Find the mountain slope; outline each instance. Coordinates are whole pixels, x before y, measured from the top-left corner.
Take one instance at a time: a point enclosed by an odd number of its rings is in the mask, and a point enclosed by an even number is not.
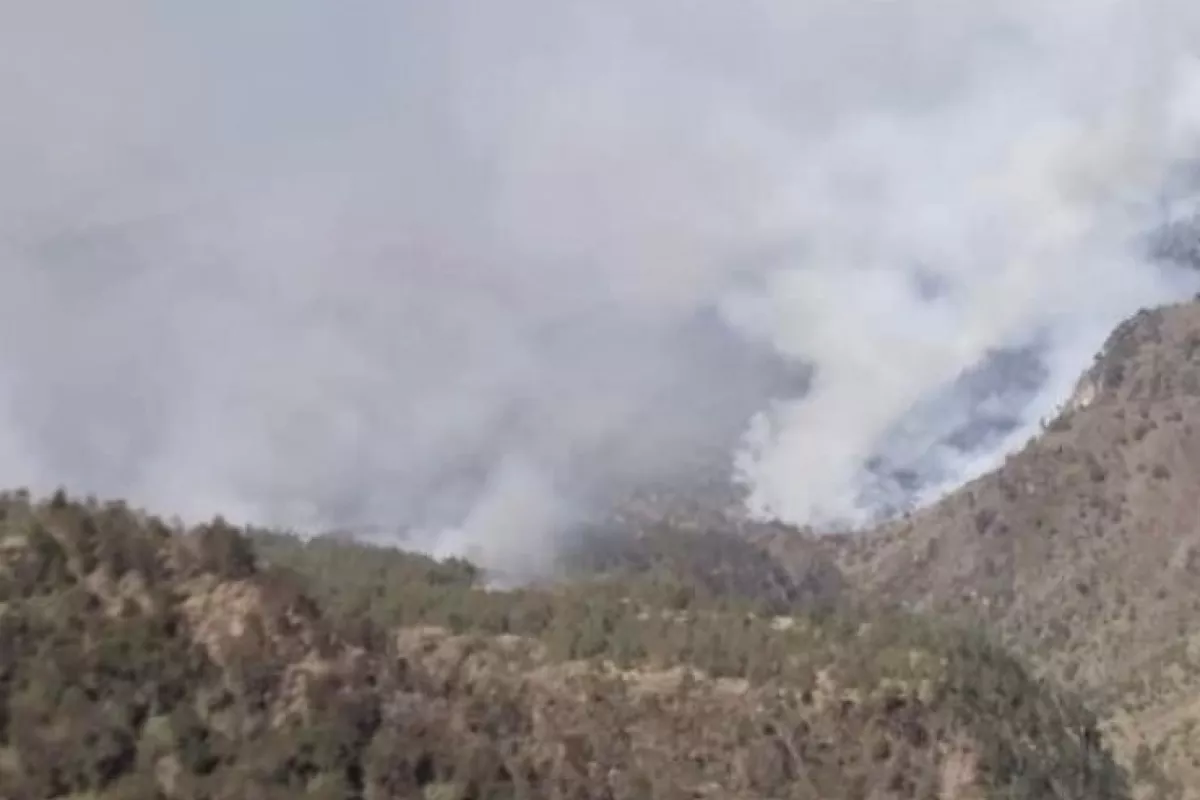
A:
[[[54,798],[681,798],[1128,798],[1125,775],[1108,757],[1091,714],[1069,696],[1029,676],[1020,663],[980,639],[900,615],[866,624],[852,616],[759,615],[736,609],[711,590],[679,594],[665,607],[655,592],[614,572],[568,584],[506,592],[483,590],[474,567],[339,541],[308,543],[254,531],[251,538],[219,521],[185,533],[118,504],[76,503],[61,494],[42,504],[15,494],[0,496],[0,797],[15,800]]]
[[[1108,712],[1130,758],[1143,743],[1167,756],[1180,783],[1200,789],[1200,771],[1191,759],[1200,743],[1191,730],[1200,715],[1200,483],[1200,304],[1189,303],[1138,314],[1114,331],[1092,368],[1083,376],[1070,403],[1045,431],[997,470],[969,484],[937,504],[870,533],[829,539],[848,580],[872,599],[989,625],[1048,672],[1088,692]]]

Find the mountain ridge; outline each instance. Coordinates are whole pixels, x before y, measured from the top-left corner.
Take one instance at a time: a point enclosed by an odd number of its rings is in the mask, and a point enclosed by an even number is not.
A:
[[[1117,328],[1058,416],[1004,464],[934,504],[864,533],[827,536],[725,514],[723,492],[692,497],[654,488],[594,524],[545,580],[503,588],[466,559],[438,560],[340,535],[311,538],[214,522],[186,529],[114,501],[0,494],[0,799],[89,798],[93,800],[279,798],[725,798],[1011,800],[1030,798],[1189,798],[1197,796],[1200,717],[1200,498],[1193,490],[1200,466],[1200,302],[1144,311]]]
[[[1131,764],[1141,745],[1162,751],[1186,797],[1198,796],[1200,770],[1187,752],[1200,743],[1189,732],[1200,706],[1176,720],[1172,733],[1156,732],[1164,720],[1200,699],[1200,597],[1194,590],[1200,571],[1200,498],[1192,488],[1200,476],[1200,305],[1192,301],[1140,312],[1116,327],[1060,412],[1033,439],[998,467],[930,506],[860,534],[827,536],[823,541],[850,584],[872,600],[988,627],[1047,674],[1086,693],[1103,711]],[[785,542],[775,539],[767,547],[787,561]]]

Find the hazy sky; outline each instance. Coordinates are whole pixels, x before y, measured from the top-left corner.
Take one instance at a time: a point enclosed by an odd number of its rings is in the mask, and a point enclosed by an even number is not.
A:
[[[160,511],[310,527],[368,521],[426,526],[441,549],[479,545],[496,562],[542,551],[595,487],[654,474],[737,423],[748,432],[737,461],[755,512],[819,524],[863,518],[864,464],[900,426],[900,459],[928,459],[953,425],[979,410],[946,386],[994,349],[1036,344],[1049,378],[1032,406],[1027,392],[996,400],[1031,423],[1061,398],[1112,324],[1141,305],[1188,294],[1197,281],[1147,264],[1129,244],[1163,213],[1157,201],[1170,170],[1196,154],[1200,75],[1192,50],[1200,8],[1180,0],[803,2],[680,0],[416,2],[410,0],[72,3],[0,3],[0,442],[2,481],[127,495]],[[815,369],[809,394],[773,392],[750,361],[771,352]],[[951,481],[991,464],[995,448],[946,456]]]

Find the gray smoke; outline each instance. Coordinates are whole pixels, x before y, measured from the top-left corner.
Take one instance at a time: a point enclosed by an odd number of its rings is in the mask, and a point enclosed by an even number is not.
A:
[[[642,481],[672,479],[695,463],[735,465],[754,513],[808,523],[861,522],[886,509],[929,498],[990,463],[1060,399],[1113,322],[1135,309],[1192,290],[1195,273],[1150,267],[1137,239],[1159,220],[1165,181],[1196,151],[1200,74],[1190,47],[1200,13],[1181,1],[902,3],[515,0],[506,4],[291,0],[86,4],[49,1],[0,6],[0,480],[120,495],[189,518],[211,515],[310,529],[368,524],[408,528],[435,551],[479,551],[489,563],[526,566],[549,553],[567,523]],[[990,368],[1016,352],[1025,366]]]

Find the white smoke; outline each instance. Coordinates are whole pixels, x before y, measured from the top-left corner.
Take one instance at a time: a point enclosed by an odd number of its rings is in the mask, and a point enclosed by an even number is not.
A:
[[[1155,195],[1172,168],[1195,153],[1196,60],[1178,45],[1195,19],[1184,17],[1182,4],[1102,4],[1009,5],[991,14],[968,13],[978,20],[976,55],[962,55],[955,74],[971,76],[957,95],[933,106],[893,110],[865,107],[839,117],[842,124],[815,147],[805,179],[795,183],[787,217],[804,228],[809,250],[802,264],[773,276],[764,291],[735,305],[737,315],[789,352],[814,357],[819,367],[812,393],[757,419],[741,461],[745,479],[753,488],[751,504],[759,514],[823,523],[864,521],[873,509],[859,503],[864,464],[891,428],[921,401],[998,347],[1027,345],[1036,337],[1048,337],[1051,385],[1035,408],[1042,411],[1059,398],[1111,326],[1134,307],[1176,298],[1195,277],[1153,271],[1131,246],[1153,221]],[[934,447],[946,421],[924,419],[913,447]],[[941,290],[934,299],[923,296],[913,278],[931,275]],[[1003,33],[1008,42],[1000,49],[987,47]],[[975,472],[995,462],[987,457],[969,469]],[[957,469],[951,484],[968,475]],[[893,79],[881,72],[881,87]]]
[[[873,512],[867,464],[884,443],[897,464],[936,455],[934,494],[987,464],[1015,439],[964,454],[940,449],[952,426],[974,413],[952,382],[995,350],[1038,343],[1049,375],[1041,396],[996,400],[1030,424],[1060,398],[1113,323],[1139,306],[1181,296],[1196,281],[1150,265],[1130,246],[1162,213],[1155,200],[1174,167],[1198,154],[1200,72],[1192,49],[1200,11],[1179,0],[869,3],[678,0],[321,3],[316,0],[186,3],[119,0],[102,8],[51,0],[0,7],[0,481],[118,494],[188,517],[211,515],[310,528],[360,521],[446,531],[424,544],[437,551],[474,549],[506,568],[550,551],[566,520],[605,488],[656,476],[721,437],[730,421],[749,429],[737,464],[754,512],[806,523],[858,522]],[[812,391],[782,396],[745,363],[751,352],[696,335],[716,309],[736,334],[814,368]]]

